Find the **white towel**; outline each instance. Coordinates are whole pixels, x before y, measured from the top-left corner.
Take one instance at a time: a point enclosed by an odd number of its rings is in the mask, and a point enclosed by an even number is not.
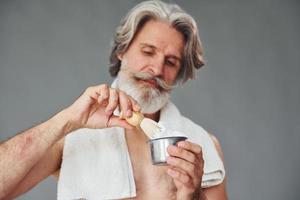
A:
[[[225,171],[223,163],[221,159],[209,134],[200,126],[196,124],[187,118],[181,115],[179,111],[173,103],[169,102],[161,111],[160,122],[158,122],[162,124],[168,129],[175,130],[184,134],[188,137],[188,141],[199,144],[202,148],[204,163],[204,173],[202,179],[202,185],[201,183],[202,188],[205,188],[220,184],[224,180],[225,176]]]
[[[133,176],[133,172],[125,139],[124,129],[115,127],[117,128],[99,129],[81,129],[66,136],[64,145],[63,158],[58,184],[58,192],[57,199],[60,200],[83,199],[93,200],[108,199],[119,199],[132,197],[136,196],[136,190]]]
[[[104,199],[119,199],[132,197],[136,197],[136,192],[132,168],[123,129],[121,128],[110,128],[106,129],[99,129],[95,130],[89,129],[81,129],[68,135],[65,140],[63,158],[58,185],[58,200],[83,199],[95,200]],[[188,140],[202,145],[204,160],[204,174],[202,180],[202,187],[209,187],[221,183],[225,176],[225,172],[223,164],[210,137],[205,130],[180,114],[176,107],[170,102],[162,109],[161,113],[160,122],[167,128],[178,131],[185,134],[189,138]]]
[[[89,129],[80,129],[66,136],[65,141],[62,164],[58,184],[58,200],[83,199],[93,200],[108,199],[122,199],[136,196],[136,190],[133,171],[124,133],[124,128],[116,128],[100,129],[95,130]],[[225,172],[223,164],[209,135],[203,128],[181,115],[173,103],[169,102],[161,111],[160,119],[159,123],[163,124],[168,129],[175,130],[187,136],[189,141],[199,144],[202,148],[204,163],[204,174],[202,180],[202,187],[204,188],[213,186],[221,183],[225,176]]]

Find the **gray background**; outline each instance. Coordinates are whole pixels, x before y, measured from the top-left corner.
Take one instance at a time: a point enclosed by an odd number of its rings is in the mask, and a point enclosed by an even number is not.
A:
[[[275,1],[265,0],[237,1],[178,1],[177,3],[194,17],[199,25],[201,38],[204,44],[207,65],[198,72],[198,79],[175,91],[172,98],[184,114],[217,136],[222,144],[225,155],[228,178],[228,190],[230,199],[262,199],[266,200],[299,199],[299,177],[300,161],[299,154],[300,128],[299,111],[300,93],[299,89],[300,61],[299,37],[300,33],[300,3],[296,0]],[[0,6],[0,140],[4,140],[46,119],[71,103],[88,86],[112,81],[108,74],[107,67],[109,51],[112,35],[122,16],[139,1],[122,0],[116,1],[64,1],[58,0],[46,1],[25,1],[1,0]],[[17,199],[56,199],[56,182],[51,176],[29,192]]]

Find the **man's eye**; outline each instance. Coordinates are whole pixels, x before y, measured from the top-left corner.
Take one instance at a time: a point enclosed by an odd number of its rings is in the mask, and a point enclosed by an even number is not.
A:
[[[166,60],[166,64],[171,66],[175,66],[175,62],[168,60]]]
[[[153,52],[151,51],[149,51],[143,50],[143,52],[142,50],[143,54],[151,56],[152,54],[153,56]]]

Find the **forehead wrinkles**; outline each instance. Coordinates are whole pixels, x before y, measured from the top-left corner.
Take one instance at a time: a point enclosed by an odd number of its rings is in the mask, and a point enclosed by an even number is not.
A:
[[[185,43],[184,35],[179,31],[177,29],[166,23],[161,21],[149,20],[151,21],[146,22],[134,39],[133,42],[135,41],[139,43],[146,43],[155,46],[159,51],[163,50],[167,52],[165,53],[170,53],[175,54],[180,57],[183,52]]]

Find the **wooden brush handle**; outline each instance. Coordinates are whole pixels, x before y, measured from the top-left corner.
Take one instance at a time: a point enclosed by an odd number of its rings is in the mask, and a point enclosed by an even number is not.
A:
[[[130,117],[125,117],[121,111],[120,116],[121,119],[125,119],[128,123],[136,127],[140,125],[141,121],[144,119],[144,115],[142,113],[133,111],[132,116]]]

